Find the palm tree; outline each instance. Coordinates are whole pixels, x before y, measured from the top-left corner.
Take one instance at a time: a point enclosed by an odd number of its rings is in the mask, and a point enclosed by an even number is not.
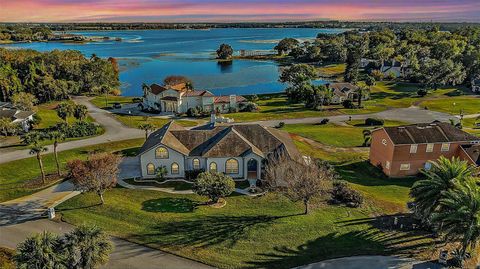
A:
[[[474,173],[474,169],[468,163],[457,158],[448,159],[444,157],[440,157],[438,161],[430,163],[432,164],[431,169],[427,170],[425,169],[421,171],[425,178],[414,183],[410,192],[410,196],[414,198],[417,212],[427,221],[431,220],[432,213],[437,212],[440,206],[440,201],[443,197],[444,193],[453,188],[455,182],[462,182],[471,177]]]
[[[49,133],[49,138],[53,140],[54,143],[53,144],[54,155],[57,169],[57,175],[59,176],[61,175],[60,170],[60,165],[59,165],[57,149],[59,142],[65,140],[65,134],[62,132],[57,131],[53,131]]]
[[[366,129],[362,131],[364,139],[363,146],[369,146],[371,143],[372,137],[371,135],[371,131],[367,129]]]
[[[45,152],[49,149],[47,147],[38,145],[33,145],[30,150],[29,154],[34,155],[36,155],[41,173],[42,181],[43,184],[47,183],[46,182],[45,174],[43,165],[41,153]]]
[[[471,177],[463,181],[459,181],[455,182],[455,188],[445,192],[440,202],[442,206],[442,211],[438,213],[434,213],[432,218],[434,222],[442,223],[441,231],[445,233],[446,240],[458,241],[462,244],[459,252],[460,266],[462,266],[463,261],[467,256],[467,249],[474,249],[480,239],[480,187],[477,179]]]
[[[96,268],[107,263],[109,259],[109,255],[113,249],[113,245],[108,235],[102,231],[98,226],[79,226],[69,233],[65,234],[64,243],[64,249],[67,255],[66,264],[66,268],[74,268],[91,269]]]
[[[28,268],[46,268],[50,269],[57,268],[64,268],[62,265],[63,259],[61,243],[58,235],[48,232],[44,232],[28,238],[17,246],[17,254],[13,257],[17,264],[17,268],[27,269]]]
[[[148,132],[152,130],[154,130],[155,126],[149,123],[146,122],[138,125],[139,129],[141,129],[145,131],[145,140],[147,140],[148,136]]]

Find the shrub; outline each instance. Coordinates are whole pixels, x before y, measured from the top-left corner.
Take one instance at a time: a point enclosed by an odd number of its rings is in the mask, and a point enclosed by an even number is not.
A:
[[[389,71],[385,77],[385,79],[390,80],[394,80],[396,77],[395,73],[394,73],[390,71],[390,73]]]
[[[141,98],[136,97],[132,99],[132,102],[137,103],[143,102],[143,99]]]
[[[192,170],[185,170],[185,179],[191,181],[193,181],[197,179],[198,175],[206,171],[203,169],[194,169]]]
[[[279,122],[277,126],[275,127],[279,129],[280,129],[284,127],[285,126],[285,122]]]
[[[425,89],[420,89],[417,91],[417,95],[421,97],[423,97],[427,95],[428,91]]]
[[[370,73],[372,74],[370,75],[374,77],[376,81],[380,81],[383,80],[384,76],[384,74],[379,70],[374,70]]]
[[[234,107],[229,107],[229,113],[237,113],[238,112],[238,108]]]
[[[383,126],[384,124],[384,120],[380,119],[372,118],[368,118],[366,119],[365,120],[365,125],[370,126]]]
[[[187,111],[187,116],[190,117],[201,117],[208,116],[210,112],[206,111],[202,111],[204,110],[202,108],[197,106],[198,107],[190,108]]]
[[[316,124],[319,125],[324,125],[328,123],[329,121],[329,119],[327,118],[322,119],[319,123]]]
[[[208,197],[213,203],[217,203],[220,198],[230,195],[235,189],[235,183],[231,177],[226,175],[222,173],[212,172],[204,172],[199,175],[196,181],[193,185],[192,189],[195,193],[199,195]]]
[[[352,109],[356,107],[355,106],[352,100],[346,99],[348,100],[344,100],[342,103],[343,107],[348,109]]]
[[[350,188],[346,182],[342,181],[337,181],[333,183],[332,198],[333,202],[338,203],[342,203],[348,206],[349,207],[359,207],[363,202],[363,196],[357,191]]]
[[[63,133],[64,133],[65,137],[70,138],[80,137],[91,136],[97,134],[98,129],[96,125],[94,123],[84,122],[75,122],[75,123],[71,125],[66,125],[68,124],[61,122],[63,123],[58,123],[55,127],[49,128],[47,132],[52,131],[59,131]]]
[[[248,102],[246,103],[241,103],[240,106],[240,111],[243,112],[251,112],[256,111],[258,110],[258,106],[254,103],[252,102]]]

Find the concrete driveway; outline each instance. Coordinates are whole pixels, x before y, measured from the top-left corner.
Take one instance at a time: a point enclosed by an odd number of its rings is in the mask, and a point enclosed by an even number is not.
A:
[[[161,251],[136,244],[117,238],[111,237],[115,247],[108,263],[104,268],[115,269],[190,269],[206,269],[212,267],[187,259]],[[0,226],[0,246],[2,246],[14,249],[18,244],[26,239],[30,235],[34,233],[39,233],[44,231],[48,231],[60,234],[66,233],[74,228],[72,225],[42,219],[8,226]]]
[[[390,256],[354,256],[352,257],[348,257],[328,260],[320,262],[302,266],[293,269],[436,269],[445,268],[437,264],[429,262],[421,262],[410,259]]]

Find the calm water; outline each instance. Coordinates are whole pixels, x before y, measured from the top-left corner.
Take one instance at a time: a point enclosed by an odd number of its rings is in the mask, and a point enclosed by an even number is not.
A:
[[[252,50],[267,51],[272,50],[278,41],[285,37],[292,37],[300,39],[313,39],[319,33],[338,33],[344,30],[336,29],[213,29],[211,30],[161,30],[80,32],[76,33],[88,36],[105,36],[122,38],[122,42],[110,41],[95,42],[83,44],[74,44],[53,42],[47,43],[30,43],[5,45],[9,47],[28,48],[43,51],[58,49],[62,50],[71,49],[78,50],[87,56],[94,54],[101,57],[116,57],[119,61],[121,72],[120,77],[123,95],[130,96],[138,96],[142,94],[141,83],[161,83],[164,77],[171,75],[183,75],[192,79],[196,89],[207,89],[216,94],[246,94],[279,92],[284,90],[285,86],[277,81],[279,68],[274,61],[235,60],[230,64],[220,64],[214,59],[216,50],[221,43],[228,43],[236,50]]]

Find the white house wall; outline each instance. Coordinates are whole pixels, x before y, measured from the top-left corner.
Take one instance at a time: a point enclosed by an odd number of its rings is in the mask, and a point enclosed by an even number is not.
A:
[[[155,158],[155,151],[158,146],[147,151],[140,156],[140,163],[141,167],[142,177],[147,178],[153,178],[157,176],[153,175],[147,175],[147,165],[150,163],[154,164],[155,168],[163,166],[167,168],[168,173],[167,173],[166,177],[177,178],[185,178],[185,160],[184,155],[176,151],[164,146],[168,151],[169,155],[169,159],[159,159]],[[179,174],[171,174],[171,165],[176,162],[179,166]]]

